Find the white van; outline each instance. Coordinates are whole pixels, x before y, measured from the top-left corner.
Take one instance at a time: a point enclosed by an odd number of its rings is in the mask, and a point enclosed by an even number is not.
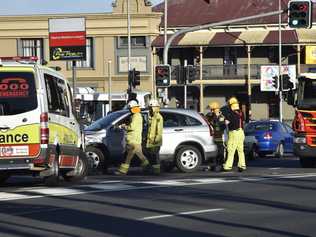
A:
[[[109,100],[110,98],[108,93],[104,93],[96,92],[92,89],[88,87],[84,88],[78,87],[76,95],[77,111],[81,120],[81,124],[85,125],[89,125],[93,122],[107,115],[110,111]],[[111,94],[112,106],[111,112],[123,109],[127,104],[128,98],[128,94],[125,92],[116,92]],[[139,91],[135,90],[134,92],[141,108],[146,108],[148,105],[151,98],[151,92]]]
[[[45,182],[49,185],[56,185],[59,179],[59,176],[63,176],[65,180],[69,181],[83,178],[87,172],[87,161],[83,151],[84,146],[79,124],[76,119],[73,112],[70,88],[68,83],[61,74],[54,70],[36,63],[36,58],[13,57],[15,58],[1,58],[0,67],[0,182],[4,182],[10,175],[22,171],[26,171],[40,175],[45,177]]]

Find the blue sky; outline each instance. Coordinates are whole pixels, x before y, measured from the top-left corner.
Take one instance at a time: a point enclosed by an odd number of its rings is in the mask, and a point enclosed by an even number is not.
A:
[[[75,13],[92,13],[111,12],[112,8],[111,6],[112,0],[1,0],[0,15],[19,15],[42,14]],[[150,0],[155,5],[164,0]]]

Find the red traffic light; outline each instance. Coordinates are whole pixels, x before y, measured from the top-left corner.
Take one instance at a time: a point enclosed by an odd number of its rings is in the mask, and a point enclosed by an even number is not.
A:
[[[304,4],[300,4],[298,7],[300,11],[308,12],[307,11],[308,9],[308,5],[303,3]]]

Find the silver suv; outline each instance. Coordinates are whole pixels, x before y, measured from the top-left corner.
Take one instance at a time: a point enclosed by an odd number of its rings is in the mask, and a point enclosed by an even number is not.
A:
[[[217,147],[214,142],[210,127],[203,117],[198,112],[191,110],[162,108],[161,113],[164,119],[163,142],[160,152],[160,160],[165,171],[171,170],[176,166],[181,172],[192,172],[198,169],[201,163],[217,157]],[[88,126],[84,131],[85,133],[86,151],[95,168],[106,169],[109,165],[118,164],[124,160],[125,146],[125,134],[124,130],[118,128],[119,125],[128,121],[131,115],[128,110],[122,110],[112,113]],[[145,144],[148,116],[148,110],[143,110],[142,113],[144,120],[144,142]]]

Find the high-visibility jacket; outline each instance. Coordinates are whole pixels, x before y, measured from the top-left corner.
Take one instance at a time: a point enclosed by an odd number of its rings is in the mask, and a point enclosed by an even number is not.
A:
[[[162,141],[163,125],[163,118],[159,112],[156,112],[152,115],[154,116],[149,116],[149,120],[147,136],[147,142],[146,147],[149,148],[160,146],[162,145]]]
[[[142,142],[142,137],[143,123],[143,119],[141,113],[135,113],[131,116],[131,120],[126,130],[126,140],[127,144],[141,144]]]

